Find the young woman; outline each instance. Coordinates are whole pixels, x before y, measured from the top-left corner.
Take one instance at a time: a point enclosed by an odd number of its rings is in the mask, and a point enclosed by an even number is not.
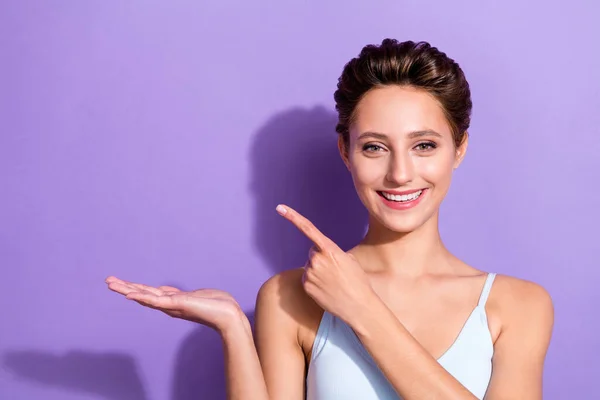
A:
[[[156,288],[108,277],[109,288],[143,305],[161,310],[172,316],[211,326],[221,334],[225,350],[228,398],[233,399],[329,400],[340,399],[492,399],[541,399],[543,366],[553,327],[553,305],[546,290],[534,283],[475,269],[452,255],[441,241],[438,226],[439,207],[449,188],[453,172],[466,155],[471,108],[470,88],[458,64],[428,43],[400,42],[386,38],[379,46],[369,45],[345,66],[335,93],[340,153],[353,179],[358,195],[369,213],[369,230],[361,242],[345,253],[298,212],[286,205],[277,206],[277,212],[296,226],[314,243],[305,266],[273,276],[261,288],[257,296],[255,338],[247,319],[235,300],[224,291],[207,289],[186,293],[172,287]]]

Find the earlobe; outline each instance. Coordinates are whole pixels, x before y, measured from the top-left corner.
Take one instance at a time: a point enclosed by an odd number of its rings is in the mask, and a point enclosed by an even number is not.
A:
[[[456,156],[455,160],[454,169],[457,169],[462,162],[466,154],[467,149],[468,145],[468,136],[469,138],[468,132],[465,132],[463,138],[461,145],[456,149]]]
[[[337,143],[338,145],[338,149],[341,157],[344,163],[348,170],[350,170],[349,160],[348,155],[348,149],[343,137],[342,134],[339,134]]]

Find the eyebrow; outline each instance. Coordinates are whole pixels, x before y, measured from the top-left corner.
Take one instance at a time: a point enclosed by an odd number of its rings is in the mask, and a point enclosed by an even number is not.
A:
[[[440,133],[430,129],[420,130],[410,132],[406,135],[410,139],[420,138],[421,137],[428,136],[443,137]],[[368,131],[359,135],[358,140],[370,137],[375,139],[384,140],[388,139],[388,136],[382,133]]]

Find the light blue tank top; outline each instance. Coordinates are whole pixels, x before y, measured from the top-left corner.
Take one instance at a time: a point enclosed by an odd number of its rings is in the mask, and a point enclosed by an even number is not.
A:
[[[316,336],[307,375],[307,400],[348,400],[352,399],[369,400],[396,400],[401,399],[362,344],[354,332],[345,322],[329,313],[324,311]],[[488,326],[485,306],[495,275],[490,272],[487,277],[477,305],[468,318],[453,344],[437,361],[464,386],[479,399],[483,399],[491,378],[493,349],[493,342]]]

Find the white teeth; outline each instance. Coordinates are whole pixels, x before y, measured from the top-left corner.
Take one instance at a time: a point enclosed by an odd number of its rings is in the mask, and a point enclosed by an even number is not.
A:
[[[415,200],[417,198],[422,194],[423,190],[419,190],[419,191],[410,194],[404,195],[398,195],[390,194],[385,192],[381,192],[384,197],[389,200],[399,202],[403,202]]]

